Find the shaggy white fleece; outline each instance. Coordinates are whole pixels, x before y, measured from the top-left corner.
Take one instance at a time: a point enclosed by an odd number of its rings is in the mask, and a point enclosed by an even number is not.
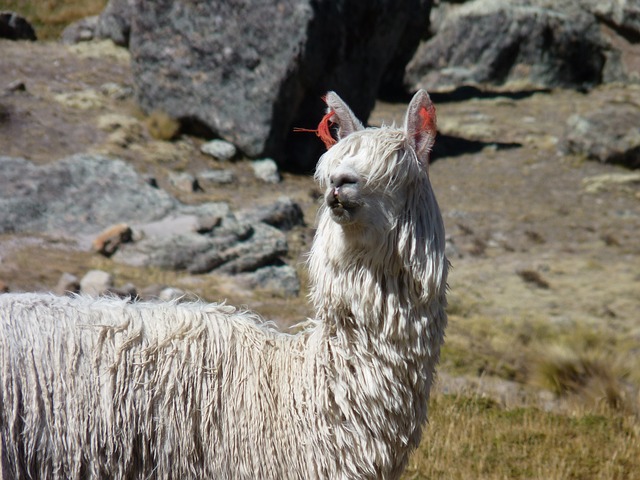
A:
[[[0,447],[2,478],[80,479],[97,478],[205,479],[358,479],[399,478],[411,451],[418,445],[427,414],[427,403],[446,323],[446,282],[448,263],[444,254],[444,227],[428,176],[428,153],[435,136],[435,112],[426,92],[421,91],[411,100],[403,128],[364,129],[346,105],[332,92],[327,95],[328,113],[318,131],[321,136],[337,125],[339,141],[320,159],[315,177],[326,192],[309,261],[315,318],[297,335],[282,334],[254,314],[221,304],[131,303],[124,300],[30,294],[0,294]]]

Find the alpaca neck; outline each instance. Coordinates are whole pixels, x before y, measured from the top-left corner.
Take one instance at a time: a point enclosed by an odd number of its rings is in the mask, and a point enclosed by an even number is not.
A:
[[[361,236],[367,243],[352,240],[344,228],[335,224],[326,216],[321,216],[319,227],[309,261],[312,284],[311,295],[319,319],[328,333],[347,339],[361,339],[367,343],[370,339],[383,340],[393,343],[398,342],[403,349],[413,350],[411,343],[423,343],[428,332],[429,322],[438,322],[437,327],[443,329],[444,307],[444,285],[447,273],[441,270],[446,261],[443,253],[434,252],[429,257],[433,259],[434,265],[429,265],[432,275],[425,280],[423,275],[418,276],[404,264],[397,250],[397,243],[393,241],[375,243],[368,240],[374,236]],[[439,346],[440,340],[433,339]]]
[[[436,279],[424,281],[399,255],[398,243],[381,241],[378,245],[349,242],[345,232],[330,220],[321,216],[318,230],[309,260],[312,285],[311,297],[315,305],[323,344],[327,351],[332,410],[339,425],[347,425],[354,437],[336,438],[340,452],[348,451],[347,446],[359,442],[374,461],[379,478],[397,478],[405,465],[410,451],[419,444],[422,426],[427,419],[427,403],[446,323],[444,288],[447,272],[434,265],[429,267]],[[426,256],[446,264],[443,252]]]

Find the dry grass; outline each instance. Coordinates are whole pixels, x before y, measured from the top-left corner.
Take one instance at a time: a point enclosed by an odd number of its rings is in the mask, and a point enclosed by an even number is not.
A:
[[[39,0],[35,1],[19,0],[0,0],[0,10],[9,10],[17,12],[26,18],[35,28],[38,39],[43,40],[57,39],[62,31],[68,24],[87,16],[99,14],[107,4],[107,0]]]
[[[571,396],[577,398],[586,406],[597,407],[601,402],[621,411],[640,413],[637,397],[640,387],[640,360],[637,354],[639,346],[637,339],[630,330],[621,327],[611,328],[604,325],[571,324],[554,324],[545,317],[522,319],[499,319],[473,315],[464,316],[452,315],[441,362],[443,370],[453,375],[476,376],[492,376],[549,391],[560,397]],[[456,312],[465,312],[470,309],[457,302],[453,306]]]
[[[420,447],[413,456],[402,479],[520,479],[640,479],[640,427],[636,418],[610,410],[588,413],[584,412],[567,415],[546,412],[532,407],[506,409],[487,398],[435,395],[431,401],[430,424]]]
[[[451,295],[450,325],[442,355],[441,370],[450,374],[472,377],[481,387],[477,389],[485,394],[445,395],[437,392],[431,399],[430,425],[425,434],[425,439],[413,458],[404,479],[446,478],[455,479],[640,479],[640,365],[638,336],[633,325],[579,322],[554,322],[543,315],[528,314],[526,318],[491,318],[477,314],[483,309],[482,298],[470,290]],[[481,388],[487,377],[512,381],[533,393],[514,408],[489,397],[494,394],[490,387]],[[550,392],[543,397],[534,393],[542,391]]]
[[[592,403],[598,404],[602,403],[614,409],[633,412],[633,390],[627,391],[624,384],[631,374],[624,366],[606,357],[602,352],[576,351],[566,346],[556,346],[547,350],[542,358],[538,362],[537,377],[541,385],[559,396],[578,395]]]

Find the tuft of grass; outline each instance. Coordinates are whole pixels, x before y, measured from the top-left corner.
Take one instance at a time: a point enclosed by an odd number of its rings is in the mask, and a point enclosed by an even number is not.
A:
[[[551,391],[559,397],[563,396],[578,395],[584,403],[601,404],[616,410],[631,412],[637,409],[633,397],[633,390],[631,385],[625,385],[625,380],[628,376],[628,372],[623,363],[604,356],[601,352],[583,351],[579,352],[566,346],[555,346],[548,349],[539,356],[535,373],[536,380],[542,387]]]
[[[51,40],[58,39],[63,29],[69,24],[88,16],[99,14],[105,7],[109,0],[0,0],[0,10],[7,10],[14,11],[25,17],[32,25],[36,31],[37,38],[41,40]]]
[[[165,112],[159,110],[155,110],[149,114],[145,121],[149,134],[154,138],[158,140],[163,140],[167,141],[175,139],[179,134],[181,126],[179,122],[171,117]]]
[[[453,376],[472,377],[492,376],[552,392],[563,405],[571,404],[578,408],[596,409],[602,406],[620,411],[640,413],[640,407],[637,396],[640,391],[640,364],[638,358],[638,337],[629,330],[618,326],[602,324],[595,325],[580,321],[564,322],[554,322],[544,316],[532,314],[525,318],[495,318],[473,314],[473,304],[477,303],[473,297],[459,294],[455,296],[446,338],[441,355],[441,370]]]
[[[549,289],[550,285],[548,281],[544,279],[540,273],[536,271],[532,270],[520,270],[516,272],[525,282],[533,285],[539,288],[544,289]]]

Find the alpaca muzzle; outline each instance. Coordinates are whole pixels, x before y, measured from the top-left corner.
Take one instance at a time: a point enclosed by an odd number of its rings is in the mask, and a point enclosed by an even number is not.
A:
[[[351,223],[355,220],[354,216],[357,209],[360,205],[358,201],[358,188],[351,185],[332,186],[327,192],[325,196],[325,201],[330,210],[333,220],[340,224],[346,224]]]
[[[334,211],[337,209],[344,209],[344,203],[343,205],[344,198],[341,198],[340,186],[331,188],[326,197],[326,202],[329,207]]]

